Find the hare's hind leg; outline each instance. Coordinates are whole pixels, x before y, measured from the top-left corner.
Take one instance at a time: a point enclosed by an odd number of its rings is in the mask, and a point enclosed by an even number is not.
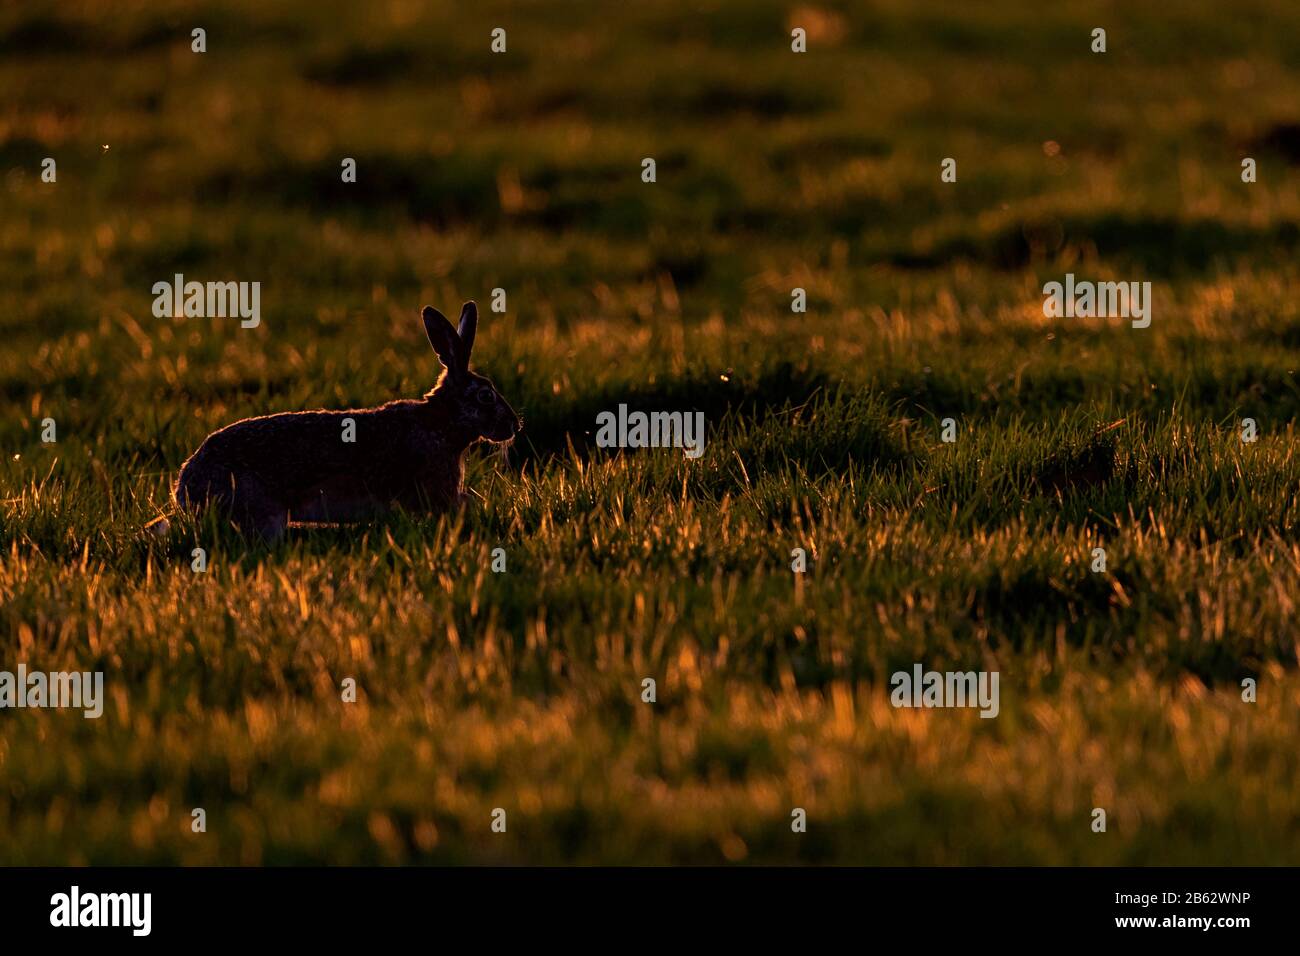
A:
[[[287,508],[268,493],[264,486],[255,479],[244,479],[241,484],[237,484],[231,509],[233,522],[245,536],[257,535],[268,541],[277,540],[283,535],[288,525],[289,515]]]
[[[177,484],[176,495],[177,503],[186,508],[217,506],[228,512],[231,520],[245,536],[259,536],[267,540],[277,540],[284,532],[288,523],[288,509],[259,478],[249,473],[236,471],[226,466],[213,467],[191,462],[183,469]]]

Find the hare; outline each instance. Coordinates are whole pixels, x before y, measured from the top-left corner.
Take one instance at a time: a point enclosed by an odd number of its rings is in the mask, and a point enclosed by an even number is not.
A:
[[[181,468],[173,495],[181,508],[221,507],[243,534],[273,540],[282,535],[290,522],[350,523],[370,519],[396,507],[436,514],[464,503],[463,464],[468,447],[477,441],[506,442],[520,431],[523,422],[488,379],[468,369],[477,325],[477,309],[473,301],[464,304],[457,329],[437,310],[427,305],[421,313],[426,334],[444,369],[434,388],[421,399],[392,401],[374,408],[338,411],[326,410],[281,413],[241,420],[210,434]],[[166,532],[167,520],[161,517],[148,526],[157,533]],[[351,418],[354,441],[344,441]]]

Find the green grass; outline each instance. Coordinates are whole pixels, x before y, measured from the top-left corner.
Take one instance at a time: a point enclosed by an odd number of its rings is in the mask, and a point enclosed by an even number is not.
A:
[[[1127,4],[951,3],[642,3],[592,16],[583,4],[525,4],[88,4],[0,13],[0,669],[103,669],[109,698],[103,719],[32,709],[0,714],[0,863],[627,863],[734,862],[1134,864],[1291,863],[1300,851],[1300,676],[1294,619],[1300,580],[1299,181],[1300,9],[1274,0],[1144,11]],[[473,454],[474,506],[456,517],[395,516],[367,527],[294,531],[276,546],[250,545],[214,517],[178,516],[166,541],[143,536],[180,464],[210,430],[249,414],[369,404],[424,392],[438,371],[417,317],[426,301],[452,313],[471,296],[484,310],[475,359],[528,422],[508,452]],[[595,417],[623,402],[637,409],[700,409],[710,422],[705,456],[595,449]],[[1041,286],[1065,274],[1154,282],[1154,324],[1043,318]],[[913,665],[1001,673],[1001,715],[892,709],[888,677]],[[263,323],[152,317],[150,286],[180,270],[190,279],[262,281]],[[789,53],[789,29],[807,25],[811,52]],[[1108,28],[1109,53],[1088,52],[1092,27]],[[509,54],[488,52],[494,26],[508,28]],[[209,53],[189,53],[191,27],[207,28]],[[42,157],[58,158],[58,183],[39,182]],[[342,157],[358,159],[358,183],[339,182]],[[1259,160],[1259,183],[1239,181],[1245,155]],[[495,287],[509,293],[505,315],[485,311]],[[808,314],[790,314],[793,287],[808,290]],[[640,182],[643,156],[657,158],[658,183]],[[808,809],[808,833],[790,832],[792,808]],[[956,185],[938,179],[946,156],[959,160]],[[210,570],[191,572],[193,547],[209,551]],[[1108,832],[1091,832],[1093,807],[1108,809]],[[192,808],[207,810],[208,832],[190,832]],[[1259,423],[1257,443],[1239,440],[1243,417]],[[508,833],[490,831],[495,807],[508,810]],[[808,573],[791,573],[792,549],[807,551]],[[58,442],[39,441],[44,418],[57,421]]]

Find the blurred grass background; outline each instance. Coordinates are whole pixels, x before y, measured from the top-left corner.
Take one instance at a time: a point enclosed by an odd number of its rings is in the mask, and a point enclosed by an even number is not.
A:
[[[33,3],[0,12],[0,668],[103,669],[110,701],[101,721],[37,710],[0,713],[0,863],[388,862],[1291,863],[1300,851],[1300,682],[1293,615],[1300,586],[1296,254],[1300,241],[1300,8],[1280,2],[1136,4],[645,2],[620,8],[566,2]],[[507,289],[507,313],[484,312],[475,358],[528,421],[512,450],[470,463],[480,505],[453,519],[398,517],[361,529],[297,533],[275,548],[250,548],[214,520],[183,520],[170,542],[145,541],[138,528],[167,506],[168,481],[209,430],[249,414],[376,403],[426,390],[437,369],[416,316],[426,301],[448,311]],[[696,463],[670,453],[602,454],[591,448],[596,413],[620,404],[707,412],[711,444]],[[918,661],[933,669],[998,669],[1002,715],[891,709],[887,675]],[[1154,282],[1154,324],[1043,318],[1041,284],[1070,270],[1081,278]],[[178,272],[190,279],[261,281],[263,321],[153,318],[151,285]],[[959,421],[957,444],[939,442],[940,418]],[[190,572],[195,545],[210,550],[211,571]],[[808,314],[790,314],[793,287],[808,290]],[[494,547],[506,548],[509,574],[488,572]],[[640,703],[642,678],[658,680],[658,704]],[[489,831],[492,808],[509,810],[507,834]],[[1107,548],[1108,574],[1091,574],[1092,548]],[[809,574],[790,573],[794,547],[808,550]],[[790,52],[792,28],[808,30],[808,54]],[[940,183],[942,158],[958,160],[958,183]],[[808,809],[808,833],[790,832],[792,808]],[[1258,443],[1238,440],[1245,416],[1260,423]],[[1259,182],[1240,182],[1244,156],[1259,161]],[[358,680],[358,704],[339,701],[343,678]],[[191,808],[206,808],[208,833],[190,832]],[[58,160],[58,183],[39,181],[44,156]],[[1241,702],[1243,678],[1259,680],[1259,703]],[[58,443],[40,443],[42,418],[57,420]],[[489,52],[494,27],[507,29],[508,53]],[[1108,53],[1089,52],[1096,26],[1108,29]],[[1090,831],[1095,806],[1108,808],[1108,833]],[[357,183],[340,182],[342,158],[357,159]],[[206,29],[208,53],[190,52],[192,28]],[[658,182],[640,181],[645,156],[657,159]]]

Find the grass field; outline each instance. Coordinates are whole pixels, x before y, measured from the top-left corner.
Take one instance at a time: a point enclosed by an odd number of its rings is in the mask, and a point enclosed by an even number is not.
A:
[[[1300,305],[1300,7],[1286,2],[1148,4],[652,2],[304,3],[35,3],[0,12],[0,667],[104,671],[108,706],[99,721],[52,709],[0,713],[0,863],[457,863],[1282,864],[1300,859],[1300,677],[1295,613],[1300,587]],[[362,528],[297,530],[276,545],[249,544],[214,518],[178,518],[169,540],[150,540],[139,528],[165,510],[175,470],[210,430],[247,415],[419,396],[438,374],[417,315],[426,302],[454,315],[465,298],[481,303],[476,362],[527,420],[512,448],[471,456],[475,504],[457,517],[396,516]],[[705,411],[710,437],[704,456],[595,449],[595,415],[619,405]],[[891,708],[888,675],[914,665],[1000,672],[1001,714]],[[1153,323],[1043,317],[1041,288],[1064,275],[1154,283]],[[263,322],[153,317],[151,286],[180,272],[190,279],[261,281]],[[809,53],[790,52],[795,26],[808,30]],[[190,52],[191,28],[207,29],[207,53]],[[487,312],[493,288],[507,290],[506,313]],[[943,158],[957,158],[958,182],[939,181]],[[342,158],[357,159],[357,183],[340,182]],[[808,313],[791,313],[793,288],[807,289]],[[1089,51],[1096,26],[1108,29],[1108,52]],[[488,49],[496,26],[508,30],[506,54]],[[1245,156],[1258,160],[1258,183],[1241,182]],[[808,573],[791,572],[792,549],[807,550]],[[44,156],[57,159],[57,183],[40,180]],[[657,182],[641,182],[642,158],[656,158]],[[791,832],[793,808],[808,811],[807,833]],[[1242,702],[1242,679],[1258,680],[1258,701]]]

